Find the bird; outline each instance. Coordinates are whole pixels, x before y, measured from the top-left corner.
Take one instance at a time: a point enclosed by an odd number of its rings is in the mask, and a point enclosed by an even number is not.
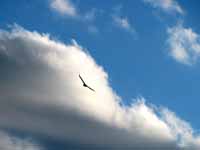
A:
[[[84,81],[80,74],[79,73],[79,78],[80,78],[83,84],[83,86],[93,91],[94,93],[95,91],[95,90],[87,85]]]

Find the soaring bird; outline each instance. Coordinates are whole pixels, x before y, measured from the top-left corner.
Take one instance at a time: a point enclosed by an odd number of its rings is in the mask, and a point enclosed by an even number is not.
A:
[[[82,82],[84,87],[86,87],[94,92],[95,92],[95,90],[88,86],[84,81],[80,74],[79,73],[79,78],[80,78]]]

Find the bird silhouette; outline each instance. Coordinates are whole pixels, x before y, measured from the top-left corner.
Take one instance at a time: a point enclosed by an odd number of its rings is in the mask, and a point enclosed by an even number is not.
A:
[[[93,91],[94,93],[95,91],[95,90],[87,85],[84,81],[80,74],[79,73],[79,78],[80,78],[83,84],[83,86]]]

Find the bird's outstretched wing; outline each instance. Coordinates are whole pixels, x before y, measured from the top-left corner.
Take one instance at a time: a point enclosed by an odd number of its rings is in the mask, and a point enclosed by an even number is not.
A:
[[[96,91],[87,85],[86,86],[86,87],[93,91],[94,92]]]
[[[80,74],[79,73],[79,78],[80,78],[82,82],[84,87],[86,87],[94,92],[95,92],[95,90],[87,85],[84,81]]]
[[[85,83],[81,76],[80,75],[79,73],[79,78],[80,78],[83,84],[85,84]]]

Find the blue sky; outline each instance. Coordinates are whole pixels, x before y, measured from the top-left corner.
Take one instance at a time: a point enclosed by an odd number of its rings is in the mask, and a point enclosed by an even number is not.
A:
[[[102,66],[109,75],[109,82],[112,88],[123,100],[123,104],[130,105],[138,97],[144,97],[147,104],[151,104],[168,108],[174,112],[181,118],[190,123],[197,133],[200,128],[200,120],[198,119],[200,99],[199,87],[200,83],[200,65],[199,61],[200,57],[200,30],[199,9],[200,3],[196,0],[185,1],[177,0],[140,0],[134,1],[130,0],[124,1],[117,0],[101,1],[87,0],[83,1],[77,0],[46,0],[42,1],[38,0],[31,1],[23,0],[1,0],[0,5],[0,28],[3,30],[9,30],[10,26],[16,24],[30,31],[35,31],[48,34],[57,41],[62,41],[63,43],[70,44],[72,39],[75,39],[77,43],[83,47],[91,55],[98,65]]]

